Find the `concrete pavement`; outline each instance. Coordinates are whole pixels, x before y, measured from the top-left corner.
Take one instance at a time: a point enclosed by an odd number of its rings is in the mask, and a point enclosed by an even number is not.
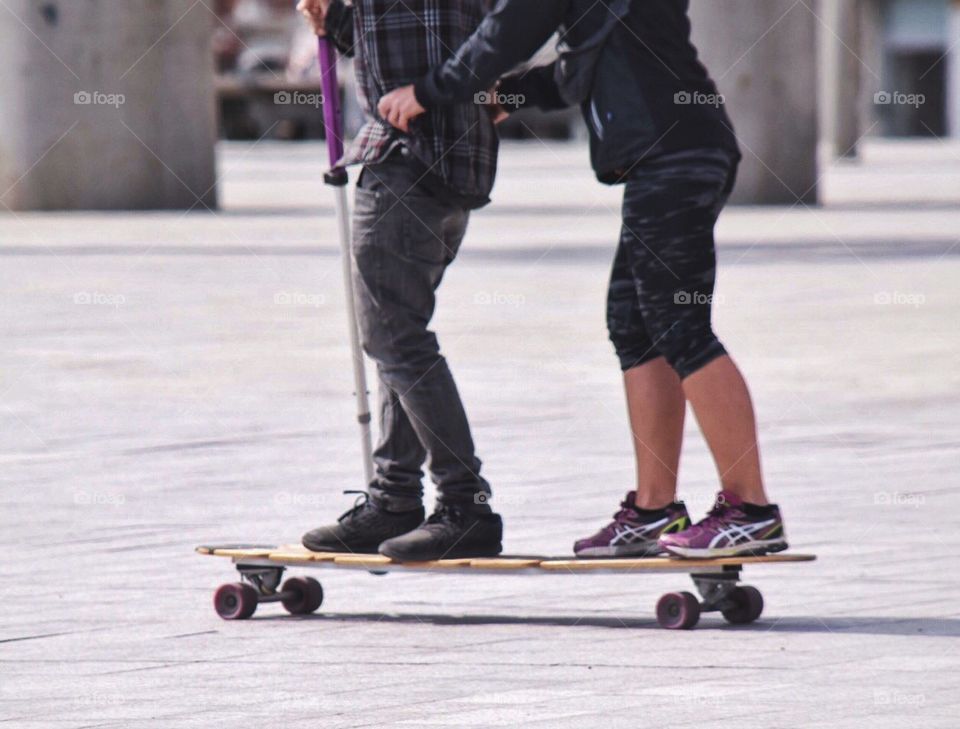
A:
[[[826,208],[730,209],[721,221],[717,329],[749,376],[758,408],[768,482],[784,511],[793,548],[821,555],[817,564],[747,569],[744,579],[764,591],[767,613],[757,625],[735,630],[710,614],[689,634],[661,631],[652,610],[662,591],[690,588],[684,576],[474,577],[319,572],[327,597],[320,617],[293,620],[271,605],[246,623],[222,623],[209,605],[214,586],[234,578],[228,562],[193,555],[193,545],[213,541],[287,542],[350,505],[340,490],[361,487],[332,209],[318,174],[320,146],[225,145],[221,151],[222,213],[0,215],[0,428],[3,600],[0,604],[0,725],[24,728],[277,726],[309,722],[331,727],[864,727],[954,728],[960,703],[960,590],[953,567],[960,550],[960,327],[960,148],[933,144],[870,144],[864,165],[829,170]],[[618,192],[592,182],[579,146],[508,145],[494,206],[476,215],[461,257],[444,284],[436,326],[465,398],[482,458],[506,522],[508,551],[562,553],[611,514],[631,482],[632,467],[618,373],[603,330],[603,291],[617,229]],[[708,453],[691,423],[682,465],[682,495],[696,514],[709,507],[716,481]]]

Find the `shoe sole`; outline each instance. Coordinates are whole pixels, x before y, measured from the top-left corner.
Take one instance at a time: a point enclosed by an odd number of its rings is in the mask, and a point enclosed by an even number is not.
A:
[[[348,546],[341,543],[335,544],[308,543],[302,541],[302,545],[311,552],[325,553],[332,552],[346,554],[369,554],[373,555],[377,554],[378,545],[352,546]]]
[[[380,548],[379,553],[387,557],[396,562],[426,562],[450,559],[466,559],[475,558],[477,559],[498,557],[502,551],[502,544],[498,544],[495,549],[479,551],[471,550],[453,550],[438,556],[426,554],[427,555],[404,555],[387,548]]]
[[[653,543],[652,545],[644,547],[633,545],[618,547],[591,547],[575,552],[576,558],[602,558],[635,557],[648,557],[663,554],[664,550],[659,544]]]
[[[769,541],[754,542],[744,545],[719,548],[691,548],[672,545],[663,545],[664,549],[672,555],[687,558],[702,558],[706,559],[713,558],[749,556],[762,556],[783,551],[789,547],[785,541],[767,540]]]

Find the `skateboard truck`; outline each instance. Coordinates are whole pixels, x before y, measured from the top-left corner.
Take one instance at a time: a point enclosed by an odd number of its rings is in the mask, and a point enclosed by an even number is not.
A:
[[[725,565],[721,572],[691,573],[691,577],[703,600],[688,592],[666,593],[657,603],[656,611],[658,623],[666,629],[689,629],[695,626],[703,612],[721,612],[725,620],[732,624],[749,624],[759,618],[763,609],[763,599],[760,591],[751,586],[738,584],[741,567],[737,565]]]
[[[280,583],[285,567],[281,566],[266,566],[237,564],[236,568],[242,579],[248,581],[256,588],[261,599],[274,595]]]
[[[223,584],[214,594],[214,607],[219,616],[225,619],[245,619],[252,616],[259,603],[280,602],[288,612],[294,615],[305,615],[315,612],[323,602],[323,591],[319,581],[309,577],[292,577],[279,584],[286,567],[278,566],[248,565],[239,562],[236,566],[241,578],[242,582]]]

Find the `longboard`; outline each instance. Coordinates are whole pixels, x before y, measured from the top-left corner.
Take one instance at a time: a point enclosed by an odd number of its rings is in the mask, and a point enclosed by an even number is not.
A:
[[[523,556],[445,559],[426,562],[395,562],[382,555],[323,552],[312,552],[299,545],[225,545],[197,546],[197,553],[232,559],[241,577],[241,582],[221,585],[214,594],[214,608],[220,617],[227,620],[246,619],[252,616],[260,602],[280,602],[289,613],[302,615],[315,612],[323,602],[323,591],[319,581],[309,577],[292,577],[281,583],[283,572],[289,567],[357,569],[377,574],[400,572],[518,575],[572,575],[649,572],[690,574],[700,595],[699,599],[690,592],[674,592],[663,595],[656,604],[657,619],[662,628],[686,630],[695,626],[702,612],[720,612],[730,624],[746,624],[755,621],[763,611],[763,599],[757,588],[739,584],[741,572],[745,565],[808,562],[816,559],[815,555],[790,553],[705,559],[683,559],[666,557],[577,559],[569,557]]]

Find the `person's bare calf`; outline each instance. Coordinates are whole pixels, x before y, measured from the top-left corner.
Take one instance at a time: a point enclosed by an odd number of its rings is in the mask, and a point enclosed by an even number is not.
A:
[[[625,372],[624,381],[637,467],[637,487],[636,506],[643,509],[661,509],[672,503],[676,497],[678,469],[682,443],[686,402],[680,379],[662,356]]]
[[[696,418],[717,466],[723,488],[737,495],[745,502],[758,505],[768,504],[762,477],[755,413],[750,394],[743,376],[731,358],[724,354],[683,380],[682,388],[693,409]]]

